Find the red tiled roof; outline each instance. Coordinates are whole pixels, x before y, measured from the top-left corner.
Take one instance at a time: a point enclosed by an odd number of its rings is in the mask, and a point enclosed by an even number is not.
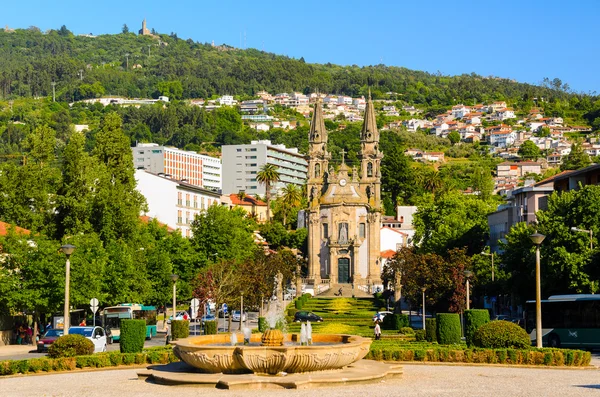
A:
[[[23,234],[27,235],[31,234],[31,231],[17,226],[11,225],[11,224],[0,221],[0,236],[6,236],[8,233],[8,229],[11,228],[18,234]]]
[[[144,215],[139,217],[142,222],[147,224],[156,219],[148,216]],[[169,232],[171,232],[175,230],[167,225],[157,220],[157,221],[159,224],[160,225],[166,227]]]
[[[380,252],[380,257],[387,259],[389,259],[393,258],[396,253],[396,252],[390,249],[383,251]]]
[[[233,205],[244,206],[266,206],[266,203],[260,200],[259,200],[252,196],[248,195],[246,195],[242,201],[237,194],[234,193],[229,195],[232,203]]]

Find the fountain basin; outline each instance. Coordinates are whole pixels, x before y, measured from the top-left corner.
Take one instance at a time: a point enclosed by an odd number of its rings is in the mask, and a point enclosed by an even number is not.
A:
[[[187,364],[205,373],[217,373],[232,374],[249,373],[274,375],[280,372],[295,373],[340,369],[345,367],[365,357],[369,351],[371,339],[358,336],[339,334],[312,334],[313,343],[323,343],[323,345],[300,346],[300,336],[296,334],[286,334],[283,338],[283,346],[225,346],[230,340],[230,334],[220,334],[218,335],[194,336],[174,342],[174,354]],[[250,343],[260,343],[263,334],[252,334]]]

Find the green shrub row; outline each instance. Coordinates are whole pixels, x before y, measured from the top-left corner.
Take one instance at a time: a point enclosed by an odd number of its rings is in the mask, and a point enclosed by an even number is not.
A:
[[[258,317],[258,331],[262,333],[266,330],[267,330],[268,326],[267,322],[265,317]],[[288,313],[289,311],[291,309],[288,309]]]
[[[425,340],[429,342],[437,342],[437,323],[435,318],[426,318],[425,321]]]
[[[146,320],[123,319],[120,323],[120,339],[119,344],[121,353],[138,353],[142,352],[146,335]]]
[[[478,347],[487,348],[511,348],[522,349],[531,346],[531,341],[529,336],[525,330],[514,323],[500,320],[501,321],[492,321],[482,325],[475,331],[473,338],[473,344]]]
[[[171,330],[172,339],[174,340],[181,339],[189,337],[190,329],[190,322],[187,320],[172,320],[171,325],[172,329]]]
[[[13,375],[19,373],[24,374],[41,372],[68,371],[78,368],[93,368],[114,367],[124,365],[163,364],[179,361],[170,348],[166,349],[161,349],[153,349],[140,353],[127,353],[113,352],[73,357],[51,358],[37,358],[25,360],[14,360],[0,361],[0,376],[5,375]]]
[[[426,340],[426,331],[421,329],[417,329],[419,330],[415,330],[415,341],[420,342],[421,342]]]
[[[402,314],[387,314],[383,319],[381,327],[382,329],[391,330],[399,330],[402,328],[411,326],[408,315]]]
[[[473,339],[476,331],[484,324],[490,322],[490,318],[488,310],[484,309],[472,309],[470,310],[465,310],[464,314],[465,316],[465,336],[466,342],[468,346],[473,346]]]
[[[460,318],[458,314],[454,313],[438,313],[436,317],[437,329],[437,340],[439,344],[447,345],[454,344],[459,344],[461,341],[461,329]]]
[[[205,321],[204,326],[204,334],[207,335],[213,335],[217,334],[217,321],[215,320],[211,321]]]
[[[79,355],[88,355],[94,353],[94,346],[93,342],[82,335],[78,334],[68,334],[60,337],[53,343],[49,346],[48,353],[49,357],[54,358],[73,357]]]
[[[308,300],[312,297],[309,293],[306,293],[298,297],[294,300],[295,309],[300,310],[301,310]]]
[[[406,346],[376,346],[372,345],[370,350],[365,358],[382,361],[414,361],[470,363],[542,365],[547,366],[586,366],[590,364],[591,353],[578,350],[556,349],[489,349],[469,348],[463,349],[443,346],[426,348],[418,345],[414,347]]]

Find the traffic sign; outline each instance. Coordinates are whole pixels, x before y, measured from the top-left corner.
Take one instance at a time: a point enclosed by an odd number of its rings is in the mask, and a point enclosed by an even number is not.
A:
[[[99,302],[97,298],[92,298],[90,301],[90,307],[92,311],[95,315],[96,311],[97,313],[98,307]]]
[[[191,317],[192,319],[196,319],[197,318],[197,314],[200,302],[199,299],[195,298],[194,297],[191,301]]]
[[[223,313],[227,313],[228,311],[228,305],[225,303],[223,303],[222,308]]]

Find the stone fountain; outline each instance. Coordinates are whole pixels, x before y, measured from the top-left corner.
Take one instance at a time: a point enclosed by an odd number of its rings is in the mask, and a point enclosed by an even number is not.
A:
[[[173,342],[175,355],[189,366],[173,372],[152,370],[139,373],[139,377],[151,377],[155,382],[167,384],[190,384],[213,385],[220,388],[245,387],[261,388],[266,387],[278,387],[293,388],[359,381],[379,380],[384,377],[398,376],[402,374],[400,366],[362,359],[368,354],[372,339],[359,336],[340,334],[306,334],[311,329],[310,324],[302,326],[303,335],[286,333],[274,327],[282,319],[275,316],[267,317],[270,328],[263,333],[226,334],[195,336]],[[244,344],[237,343],[238,340],[244,340]]]

